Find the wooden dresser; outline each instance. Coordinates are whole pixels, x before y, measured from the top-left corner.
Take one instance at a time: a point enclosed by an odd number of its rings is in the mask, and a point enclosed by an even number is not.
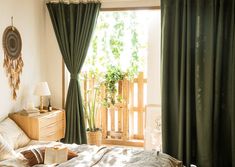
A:
[[[63,138],[64,137],[65,129],[65,112],[62,110],[52,110],[51,112],[41,113],[40,115],[34,116],[28,116],[22,115],[19,113],[15,113],[10,115],[10,118],[14,120],[29,137],[30,139],[46,141],[57,141]]]

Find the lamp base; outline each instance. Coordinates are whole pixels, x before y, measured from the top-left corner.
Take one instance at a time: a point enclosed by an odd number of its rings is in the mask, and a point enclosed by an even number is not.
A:
[[[40,107],[39,108],[41,113],[48,112],[45,110],[43,110],[43,96],[40,96]]]

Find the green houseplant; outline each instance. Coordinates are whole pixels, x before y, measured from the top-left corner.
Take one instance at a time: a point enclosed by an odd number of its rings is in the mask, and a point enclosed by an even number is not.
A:
[[[96,119],[98,110],[100,106],[100,105],[99,101],[97,97],[99,92],[99,88],[97,87],[95,87],[95,88],[86,92],[88,97],[89,97],[87,101],[83,104],[85,115],[85,117],[87,121],[87,127],[88,125],[87,132],[87,138],[88,144],[100,145],[101,143],[102,136],[101,129],[96,126]]]
[[[120,100],[120,97],[116,97],[117,90],[116,85],[118,82],[119,81],[124,79],[126,74],[123,72],[121,70],[119,66],[109,66],[107,69],[107,71],[104,77],[104,84],[105,86],[106,96],[103,103],[105,107],[109,107],[115,104],[116,103],[116,99],[119,100]]]

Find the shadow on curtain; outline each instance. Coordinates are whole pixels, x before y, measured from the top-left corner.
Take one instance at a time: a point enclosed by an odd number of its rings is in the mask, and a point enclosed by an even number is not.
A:
[[[78,75],[84,62],[87,53],[91,38],[93,32],[95,27],[101,4],[99,2],[77,3],[72,3],[68,4],[60,2],[61,3],[52,3],[48,2],[47,6],[53,26],[59,46],[62,56],[67,68],[71,75],[70,80],[66,102],[66,130],[65,135],[64,142],[68,143],[72,143],[83,144],[87,143],[85,126],[83,109],[82,100],[78,78]]]
[[[199,167],[235,167],[235,48],[235,1],[213,0],[176,0],[161,0],[162,27],[162,109],[163,151],[183,161],[185,165],[195,164]]]

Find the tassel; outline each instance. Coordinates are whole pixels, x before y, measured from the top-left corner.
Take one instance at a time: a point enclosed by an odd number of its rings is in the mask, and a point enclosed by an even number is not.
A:
[[[14,60],[10,60],[8,56],[4,56],[4,60],[3,67],[4,67],[6,71],[6,75],[9,79],[9,84],[12,89],[12,96],[14,101],[17,97],[16,89],[17,90],[19,90],[20,80],[20,74],[22,73],[22,69],[24,65],[21,55],[18,59]]]
[[[13,100],[16,100],[17,96],[15,89],[13,89]]]

